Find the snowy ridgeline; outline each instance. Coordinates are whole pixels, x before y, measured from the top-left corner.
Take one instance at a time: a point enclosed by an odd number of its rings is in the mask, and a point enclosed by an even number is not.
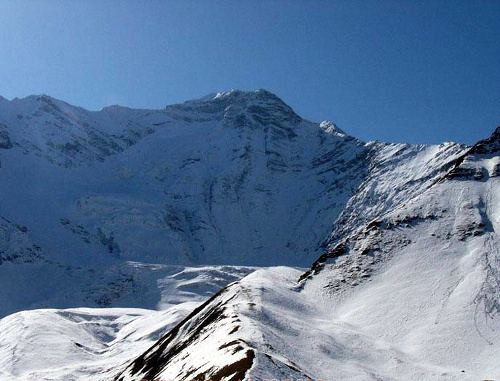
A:
[[[263,90],[252,92],[231,91],[153,111],[112,107],[93,113],[44,96],[0,102],[0,284],[3,315],[30,308],[74,308],[18,312],[0,320],[0,378],[10,380],[210,379],[214,380],[307,378],[362,380],[471,380],[500,378],[499,362],[500,262],[498,228],[500,217],[499,158],[500,130],[471,148],[449,143],[435,146],[360,142],[329,122],[317,124],[303,120],[275,95]],[[266,265],[290,266],[255,270]],[[207,302],[209,297],[233,281]],[[109,308],[97,310],[78,306]]]

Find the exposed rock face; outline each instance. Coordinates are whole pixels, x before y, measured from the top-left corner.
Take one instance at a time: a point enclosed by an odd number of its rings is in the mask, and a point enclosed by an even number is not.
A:
[[[8,262],[18,264],[29,264],[41,262],[45,259],[42,254],[42,248],[38,245],[32,242],[30,235],[28,231],[27,227],[20,225],[0,216],[0,265],[5,262]]]
[[[153,379],[164,378],[168,373],[168,378],[186,379],[191,377],[195,379],[216,380],[242,380],[253,365],[255,353],[244,340],[237,340],[240,320],[234,316],[237,312],[231,302],[238,295],[233,292],[223,289],[208,301],[196,309],[150,349],[132,362],[122,375],[117,376],[114,380],[119,381],[129,379],[128,373],[143,379]],[[221,355],[217,364],[206,366],[213,358],[213,352],[206,352],[207,342],[212,346],[217,341],[219,345],[217,349]],[[185,360],[189,358],[189,367],[178,367],[179,359]],[[235,286],[231,288],[239,288],[243,291],[240,287]]]
[[[498,154],[500,151],[500,127],[498,127],[489,138],[480,141],[473,146],[469,152],[472,156],[474,154],[478,155],[493,154]]]
[[[458,179],[473,179],[477,181],[484,181],[491,177],[498,177],[500,173],[500,162],[498,158],[500,150],[500,127],[498,127],[489,138],[482,140],[475,144],[465,153],[457,161],[453,170],[449,173],[448,177]]]
[[[1,131],[0,129],[0,149],[10,149],[14,146],[13,145],[8,134],[7,131]]]

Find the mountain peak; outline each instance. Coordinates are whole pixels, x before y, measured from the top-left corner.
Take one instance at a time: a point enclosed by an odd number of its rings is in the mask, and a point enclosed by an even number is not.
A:
[[[495,130],[490,137],[487,138],[476,143],[471,149],[470,153],[477,154],[492,154],[500,152],[500,126],[495,129]]]
[[[25,96],[27,97],[21,99],[26,100],[30,100],[48,103],[49,102],[63,102],[46,94],[32,94],[34,95]]]
[[[216,93],[212,99],[234,99],[243,98],[247,99],[270,100],[277,100],[284,103],[279,97],[269,91],[264,89],[260,89],[252,91],[246,91],[237,89],[233,89],[228,91]]]
[[[283,100],[273,93],[264,89],[260,89],[252,91],[248,91],[236,89],[230,89],[232,90],[222,92],[212,93],[200,98],[184,102],[180,105],[186,105],[214,103],[227,105],[236,104],[250,104],[254,103],[267,104],[279,104],[283,106],[289,107]]]
[[[67,102],[53,97],[46,94],[34,94],[21,98],[15,98],[11,101],[14,102],[24,104],[31,104],[32,106],[45,108],[49,107],[50,108],[60,108],[65,109],[69,107],[75,109],[81,109],[81,107],[76,106],[72,105]]]
[[[121,112],[129,110],[133,110],[132,109],[126,106],[116,104],[114,105],[106,106],[101,109],[102,112],[112,113],[115,112]]]
[[[262,89],[251,91],[245,91],[235,89],[225,92],[213,93],[199,99],[188,101],[181,104],[167,106],[167,110],[191,114],[195,113],[206,114],[224,115],[226,117],[232,116],[237,117],[246,114],[260,122],[269,123],[273,120],[277,123],[288,122],[295,124],[299,123],[302,119],[295,113],[293,109],[277,96],[269,91]]]
[[[492,136],[495,136],[500,137],[500,126],[498,126],[493,133]]]
[[[325,121],[321,122],[319,125],[324,131],[333,135],[341,137],[345,137],[348,135],[334,123],[328,120]]]

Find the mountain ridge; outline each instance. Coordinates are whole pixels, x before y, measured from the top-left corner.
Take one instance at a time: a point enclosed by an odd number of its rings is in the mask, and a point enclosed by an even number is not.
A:
[[[250,358],[240,370],[246,379],[267,378],[366,379],[457,380],[494,379],[499,376],[496,359],[500,353],[500,337],[498,333],[500,308],[500,263],[498,191],[500,184],[496,170],[488,161],[499,161],[498,150],[483,150],[484,142],[492,145],[496,138],[496,133],[468,150],[465,157],[478,168],[489,171],[489,176],[448,176],[464,163],[463,156],[458,156],[432,185],[403,204],[345,235],[343,240],[318,259],[311,269],[300,276],[283,268],[256,272],[230,286],[207,302],[168,334],[169,342],[165,346],[162,339],[119,372],[115,379],[123,381],[139,378],[181,378],[194,375],[203,379],[218,378],[218,372]],[[229,313],[234,322],[224,316],[208,322],[209,328],[200,332],[198,327],[207,321],[206,316],[227,309],[238,312]],[[226,350],[243,342],[248,352]],[[197,356],[189,356],[190,351],[196,351]],[[233,335],[223,335],[230,330]]]
[[[370,201],[373,216],[418,189],[423,178],[427,183],[440,174],[427,173],[419,161],[425,158],[433,169],[454,160],[465,148],[455,144],[436,146],[363,142],[346,134],[331,122],[313,123],[302,119],[276,95],[264,90],[248,92],[235,90],[155,110],[135,110],[121,107],[94,112],[75,107],[47,96],[36,96],[0,103],[0,174],[4,181],[0,188],[0,216],[27,229],[17,238],[9,234],[11,228],[4,225],[3,258],[12,258],[38,247],[39,266],[48,266],[58,274],[67,265],[79,274],[93,273],[95,266],[112,267],[130,273],[126,261],[179,265],[225,264],[258,266],[286,264],[307,267],[334,241],[333,227],[337,218],[348,218],[345,229],[358,225],[371,216],[369,212],[355,215],[364,199]],[[399,167],[401,172],[415,171],[404,191],[400,182],[393,169]],[[16,203],[25,204],[25,208],[16,208]]]
[[[135,110],[117,106],[92,112],[46,97],[0,103],[0,293],[2,324],[0,373],[10,380],[81,379],[191,379],[276,378],[456,380],[500,377],[492,359],[499,356],[500,260],[498,234],[500,224],[498,128],[490,137],[470,147],[454,143],[423,145],[361,141],[345,133],[332,122],[313,123],[301,118],[277,96],[266,91],[244,92],[233,90],[157,110]],[[57,348],[64,348],[72,357],[70,362]]]

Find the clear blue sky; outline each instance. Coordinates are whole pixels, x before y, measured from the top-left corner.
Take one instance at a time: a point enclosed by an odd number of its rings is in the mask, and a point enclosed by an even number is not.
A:
[[[400,141],[433,143],[451,140],[470,144],[490,134],[500,122],[500,0],[466,1],[382,1],[378,0],[312,1],[303,0],[277,1],[122,1],[47,1],[0,1],[0,94],[9,99],[43,93],[95,111],[111,103],[143,108],[158,108],[215,92],[237,88],[247,90],[265,88],[277,94],[302,116],[313,121],[332,120],[349,133],[364,140]]]

